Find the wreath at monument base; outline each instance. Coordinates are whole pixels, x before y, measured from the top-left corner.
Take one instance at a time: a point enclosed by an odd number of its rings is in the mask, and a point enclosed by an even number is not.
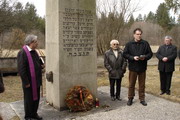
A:
[[[82,86],[74,86],[74,87],[70,89],[66,96],[65,101],[66,104],[70,110],[71,111],[75,112],[82,111],[86,111],[91,110],[94,106],[95,105],[94,102],[95,102],[92,95],[89,90]]]

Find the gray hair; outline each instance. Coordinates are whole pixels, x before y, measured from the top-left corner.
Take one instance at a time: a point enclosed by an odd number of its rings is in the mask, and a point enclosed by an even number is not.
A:
[[[169,39],[172,40],[172,37],[170,36],[165,36],[164,40],[165,39]]]
[[[116,43],[119,44],[119,41],[114,39],[110,41],[110,46],[111,46]]]
[[[30,45],[32,42],[37,41],[37,36],[32,34],[30,36],[29,34],[26,38],[24,42],[25,44],[26,45]]]

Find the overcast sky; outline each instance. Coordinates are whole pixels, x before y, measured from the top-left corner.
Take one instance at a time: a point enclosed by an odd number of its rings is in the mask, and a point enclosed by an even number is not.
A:
[[[140,3],[140,7],[143,8],[139,11],[135,13],[134,14],[135,19],[139,14],[143,14],[141,15],[147,14],[151,11],[155,13],[160,3],[164,2],[164,0],[139,0],[141,1]],[[17,0],[20,1],[24,5],[28,2],[33,3],[36,7],[37,11],[37,15],[38,14],[43,17],[45,16],[45,4],[46,0]],[[140,1],[138,0],[133,0],[136,1]],[[108,0],[110,1],[112,0]]]

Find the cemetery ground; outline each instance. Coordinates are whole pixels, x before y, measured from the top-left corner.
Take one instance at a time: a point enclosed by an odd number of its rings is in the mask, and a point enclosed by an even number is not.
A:
[[[171,91],[171,95],[159,95],[160,93],[160,87],[159,72],[156,65],[150,65],[152,66],[148,66],[146,80],[146,93],[148,93],[152,94],[156,96],[163,97],[161,98],[167,99],[171,101],[180,103],[180,92],[179,94],[180,89],[179,84],[180,86],[180,72],[179,70],[180,66],[178,65],[177,64],[175,69],[176,69],[173,74],[172,80]],[[0,94],[0,102],[7,102],[7,103],[21,100],[23,99],[23,95],[22,90],[21,81],[19,76],[5,76],[7,77],[3,77],[4,83],[6,89],[4,93]],[[98,86],[109,86],[108,74],[106,69],[102,66],[98,66],[97,71]],[[128,70],[127,70],[122,80],[122,87],[128,87]],[[45,83],[45,79],[44,79],[43,80],[43,96],[47,95],[46,94]],[[138,89],[138,80],[136,84],[136,89]],[[44,77],[43,75],[43,79]]]

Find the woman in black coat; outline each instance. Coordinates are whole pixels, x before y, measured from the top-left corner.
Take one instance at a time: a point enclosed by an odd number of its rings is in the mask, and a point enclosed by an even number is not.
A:
[[[177,56],[177,47],[173,45],[172,45],[171,41],[172,43],[172,37],[168,36],[167,35],[164,39],[164,45],[160,46],[156,54],[156,58],[157,57],[159,61],[158,66],[159,73],[160,75],[161,91],[160,95],[163,95],[165,93],[168,95],[170,95],[171,80],[172,78],[173,72],[175,69],[175,60]]]

